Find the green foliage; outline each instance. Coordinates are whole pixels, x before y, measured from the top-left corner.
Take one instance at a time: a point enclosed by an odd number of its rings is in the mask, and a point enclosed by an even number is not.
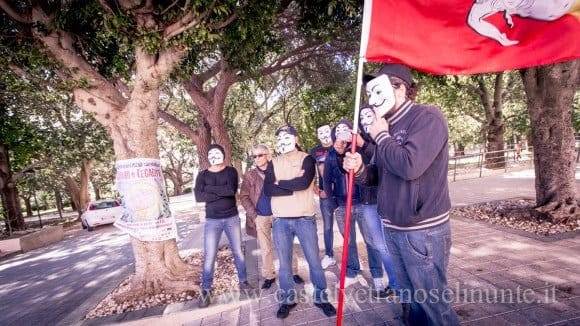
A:
[[[352,119],[354,104],[354,73],[349,66],[333,60],[320,59],[312,62],[308,69],[294,69],[266,76],[258,80],[251,80],[243,83],[239,83],[231,89],[226,104],[226,121],[234,150],[233,156],[251,165],[252,161],[248,154],[251,148],[258,143],[266,144],[273,151],[275,147],[274,131],[284,124],[290,124],[297,128],[300,144],[305,151],[317,145],[316,126],[322,123],[333,125],[341,118]]]
[[[459,147],[475,146],[483,142],[483,130],[486,119],[484,109],[480,98],[477,92],[477,76],[435,76],[424,74],[417,74],[416,77],[420,84],[418,102],[433,104],[441,107],[448,121],[450,133],[450,144]],[[504,79],[505,85],[503,91],[503,114],[506,130],[504,135],[506,142],[511,142],[515,139],[521,139],[527,134],[530,128],[529,116],[527,112],[521,80],[515,72],[504,72]],[[489,93],[493,96],[493,87],[495,79],[495,74],[486,74],[482,76]]]
[[[360,1],[352,0],[301,0],[296,1],[301,9],[299,22],[300,31],[311,37],[321,37],[327,39],[335,37],[337,32],[345,31],[347,26],[359,25],[362,17],[362,6]]]

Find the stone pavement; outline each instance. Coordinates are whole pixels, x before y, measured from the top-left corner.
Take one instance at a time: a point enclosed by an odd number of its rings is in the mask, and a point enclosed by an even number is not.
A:
[[[578,232],[566,235],[543,238],[470,220],[454,215],[452,219],[453,244],[448,272],[450,299],[463,325],[580,325],[580,236]],[[277,287],[249,297],[244,295],[239,298],[221,297],[208,308],[198,309],[195,302],[191,302],[167,307],[162,316],[143,318],[125,318],[126,324],[131,325],[304,325],[335,325],[336,318],[326,318],[311,302],[312,288],[310,284],[307,265],[300,250],[300,273],[306,281],[306,286],[296,288],[305,293],[304,298],[285,320],[276,319],[275,314],[278,307],[275,294]],[[500,199],[535,196],[533,169],[503,175],[449,183],[453,206],[459,206]],[[346,291],[343,325],[402,325],[400,304],[373,301],[366,295],[368,288],[359,283],[349,287]],[[261,263],[255,240],[246,240],[246,250],[251,282],[257,286],[263,282],[262,278],[257,280]],[[330,300],[337,306],[338,265],[326,270]],[[339,259],[343,239],[335,229],[335,246]],[[367,269],[362,272],[367,283],[372,282]],[[366,259],[362,257],[362,268],[367,267]],[[577,173],[577,184],[580,189],[580,173]],[[320,235],[320,247],[324,246]]]

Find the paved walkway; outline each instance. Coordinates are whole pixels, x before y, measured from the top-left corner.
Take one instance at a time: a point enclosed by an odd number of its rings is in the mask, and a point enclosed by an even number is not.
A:
[[[552,239],[544,240],[518,234],[508,230],[454,216],[452,220],[453,243],[448,274],[453,305],[462,323],[468,325],[580,325],[580,237],[577,233],[559,240]],[[150,317],[127,322],[128,325],[157,325],[161,324],[184,325],[335,325],[336,318],[326,318],[311,302],[311,288],[306,261],[301,259],[300,274],[306,279],[306,286],[296,288],[305,292],[304,299],[285,320],[276,319],[275,314],[278,307],[275,296],[276,286],[250,298],[244,295],[240,298],[222,297],[208,308],[198,309],[195,302],[168,306],[162,316]],[[533,169],[496,176],[450,183],[450,189],[453,205],[458,206],[499,199],[535,196]],[[400,304],[373,301],[366,295],[369,289],[360,283],[347,288],[343,325],[402,325]],[[256,286],[264,281],[257,279],[261,264],[254,239],[246,242],[250,278]],[[337,305],[336,291],[339,271],[335,265],[325,271],[330,293],[330,300]],[[340,234],[335,230],[335,247],[339,254],[342,241]],[[366,269],[363,274],[368,283],[371,279]],[[580,189],[580,174],[577,174],[577,184]],[[363,257],[362,267],[367,267],[366,261]],[[320,235],[320,247],[324,246]]]

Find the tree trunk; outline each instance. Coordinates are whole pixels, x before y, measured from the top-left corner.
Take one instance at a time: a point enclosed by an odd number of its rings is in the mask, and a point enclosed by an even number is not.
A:
[[[485,167],[489,169],[500,169],[504,168],[506,163],[504,149],[504,141],[503,141],[505,129],[504,128],[503,121],[501,117],[494,117],[492,121],[487,130],[486,152],[486,156]]]
[[[81,170],[80,174],[81,178],[80,186],[76,183],[75,179],[71,176],[66,176],[64,180],[65,186],[74,205],[73,209],[76,209],[79,217],[87,206],[90,200],[89,195],[88,188],[88,184],[92,168],[92,160],[86,159],[81,160]]]
[[[31,11],[31,20],[40,24],[31,24],[34,37],[44,45],[67,71],[73,85],[82,80],[82,85],[73,90],[75,103],[84,111],[93,114],[96,120],[106,128],[113,141],[116,161],[134,158],[148,158],[159,159],[157,139],[158,113],[158,104],[160,92],[160,83],[166,80],[175,67],[186,55],[189,48],[164,40],[164,46],[154,53],[140,45],[135,45],[133,70],[130,87],[117,78],[107,79],[79,54],[75,45],[75,36],[71,33],[54,26],[45,12],[38,6],[32,6]],[[131,287],[126,294],[116,299],[140,297],[146,294],[154,294],[177,289],[191,288],[193,268],[183,262],[179,256],[175,239],[160,241],[145,242],[132,238],[133,249],[135,256],[135,274],[131,279]],[[126,10],[128,15],[134,19],[135,28],[145,33],[164,34],[163,29],[156,20],[156,9],[152,0],[134,4],[130,1],[118,1],[119,10]],[[77,194],[79,203],[84,203],[84,190],[80,189]],[[69,176],[65,181],[70,189],[75,182]],[[88,180],[88,173],[83,173],[80,180]],[[47,25],[54,27],[47,29],[34,27]],[[13,17],[19,14],[11,12]],[[21,16],[15,20],[23,20]]]
[[[82,210],[86,208],[90,200],[89,191],[88,187],[93,164],[92,160],[88,159],[83,159],[81,163],[80,181],[79,196],[79,202]]]
[[[210,165],[207,155],[210,146],[212,141],[211,132],[211,128],[208,122],[199,111],[198,118],[198,143],[196,143],[199,164],[200,166],[200,171],[208,168]]]
[[[99,200],[101,199],[100,190],[97,186],[93,185],[93,190],[95,194],[95,200]]]
[[[54,192],[55,197],[56,207],[59,212],[62,212],[63,208],[63,204],[61,192],[57,189],[55,189]]]
[[[56,206],[59,216],[62,220],[62,214],[63,208],[62,197],[60,191],[61,190],[55,189],[54,191]]]
[[[73,210],[76,210],[79,216],[79,218],[84,208],[85,207],[80,204],[80,190],[76,182],[72,176],[66,176],[64,180],[65,186],[68,192],[71,199],[71,205]]]
[[[14,183],[9,158],[8,147],[4,144],[0,142],[0,191],[2,203],[4,207],[6,215],[6,223],[7,229],[18,230],[25,230],[25,223],[22,215],[18,193],[15,182]]]
[[[535,183],[537,210],[556,223],[564,223],[570,220],[580,220],[580,210],[575,179],[575,142],[572,121],[572,104],[575,92],[580,88],[580,59],[546,66],[528,68],[520,71],[527,96],[528,109],[531,121],[533,153],[535,168]]]
[[[180,181],[182,180],[176,179],[178,180],[174,180],[174,196],[178,196],[183,194],[183,182]]]
[[[482,75],[478,75],[478,85],[483,106],[485,111],[486,121],[485,131],[486,155],[485,167],[491,169],[497,169],[504,168],[506,163],[504,149],[504,139],[505,128],[503,118],[503,96],[504,88],[503,73],[499,73],[495,75],[495,81],[492,95],[487,89],[484,79]]]
[[[23,198],[24,204],[25,202],[26,212],[26,216],[29,217],[33,216],[33,213],[30,201],[30,197],[25,197],[27,198]]]
[[[160,93],[159,86],[163,76],[159,76],[155,62],[155,56],[149,55],[142,49],[138,49],[136,57],[136,73],[134,87],[128,102],[116,117],[114,123],[110,124],[110,133],[113,141],[116,161],[134,158],[148,158],[159,159],[158,141],[156,137],[158,125],[158,102]],[[132,236],[132,243],[135,260],[135,275],[131,278],[130,289],[125,293],[114,298],[118,302],[160,293],[181,292],[191,287],[192,282],[199,281],[199,268],[195,269],[183,261],[179,255],[176,239],[161,241],[140,241]],[[158,190],[165,192],[166,188]]]
[[[455,154],[455,156],[464,156],[465,154],[465,145],[463,143],[459,142],[456,147]]]
[[[173,173],[169,173],[171,174],[167,174],[169,179],[173,185],[173,195],[176,196],[183,194],[183,183],[178,176],[173,174]],[[179,173],[178,172],[178,171],[174,171],[174,173]]]
[[[180,292],[187,288],[188,282],[190,286],[195,273],[191,266],[184,263],[179,254],[175,239],[152,242],[141,241],[132,237],[132,243],[135,260],[135,274],[131,281],[131,290],[115,298],[119,302],[159,293]],[[122,160],[132,158],[150,158],[159,159],[158,145],[156,136],[157,132],[157,100],[160,93],[152,87],[147,91],[143,90],[141,94],[133,93],[132,99],[124,110],[126,113],[119,116],[113,128],[112,137],[115,149],[116,160]],[[150,81],[149,85],[154,85],[155,81]]]

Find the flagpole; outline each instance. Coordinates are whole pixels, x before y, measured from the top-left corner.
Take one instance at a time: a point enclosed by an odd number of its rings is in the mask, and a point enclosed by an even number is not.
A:
[[[354,170],[350,169],[348,173],[348,182],[347,193],[346,210],[343,237],[343,247],[340,274],[337,320],[337,325],[341,326],[342,322],[344,302],[344,287],[349,244],[350,226],[351,213],[352,209],[352,196],[354,184]],[[357,83],[355,105],[355,112],[353,120],[353,124],[351,146],[351,153],[356,153],[358,126],[358,118],[360,107],[360,100],[362,81],[362,76],[364,60],[363,58],[359,58],[357,78]]]
[[[351,147],[351,154],[356,152],[361,92],[363,71],[370,30],[370,24],[372,5],[372,0],[364,0],[363,15],[357,74],[355,94],[353,123]],[[348,182],[345,220],[343,242],[343,248],[340,275],[339,283],[337,321],[337,326],[342,326],[344,302],[344,286],[348,253],[348,247],[350,231],[350,222],[352,206],[352,198],[354,183],[354,172],[351,168],[348,173]]]

